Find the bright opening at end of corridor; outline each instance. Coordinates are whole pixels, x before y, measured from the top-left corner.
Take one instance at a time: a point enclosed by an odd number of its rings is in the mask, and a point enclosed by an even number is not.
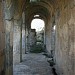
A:
[[[31,29],[36,29],[36,33],[38,31],[40,31],[44,28],[45,24],[43,20],[41,19],[33,19],[31,23]]]

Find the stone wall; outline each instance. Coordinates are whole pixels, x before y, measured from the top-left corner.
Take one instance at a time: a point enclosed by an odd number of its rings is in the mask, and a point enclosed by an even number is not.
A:
[[[51,29],[52,31],[53,22],[55,19],[56,28],[56,32],[55,36],[56,41],[55,46],[55,54],[54,58],[56,71],[58,74],[59,75],[75,75],[75,70],[74,72],[75,68],[75,0],[52,0],[54,1],[48,0],[44,0],[40,3],[37,4],[39,4],[37,8],[36,7],[38,5],[34,6],[35,4],[32,6],[28,4],[27,7],[29,8],[27,12],[28,15],[26,16],[28,17],[27,20],[30,20],[30,16],[28,16],[33,14],[33,16],[38,13],[34,13],[37,12],[37,9],[39,10],[40,14],[44,16],[47,20],[46,27],[46,31],[45,29],[46,33],[45,32],[46,36],[46,48],[47,52],[51,55],[51,51],[53,47],[52,46],[52,33]],[[5,67],[6,75],[12,75],[13,73],[12,74],[13,67],[12,63],[13,61],[12,57],[13,51],[13,37],[12,39],[13,35],[13,21],[15,19],[20,19],[22,17],[23,7],[23,6],[25,2],[22,2],[25,0],[3,0],[4,10],[4,22],[5,28],[3,25],[2,16],[3,18],[2,13],[2,8],[1,8],[2,6],[0,1],[0,42],[1,40],[0,45],[0,59],[3,61],[0,61],[0,71],[1,73],[4,69],[4,49],[6,54],[5,57]],[[16,50],[16,49],[21,51],[21,44],[22,44],[21,42],[22,40],[20,36],[22,33],[18,31],[14,31],[15,32],[17,32],[14,35],[14,41],[15,41],[14,43],[15,47],[14,45],[14,50]],[[29,37],[29,31],[31,30],[29,30],[25,32],[27,34],[25,35],[26,41],[26,46],[30,46],[29,44],[30,42],[27,37]],[[16,27],[17,29],[15,30],[20,30],[20,29]],[[31,24],[26,25],[28,26]],[[43,13],[46,12],[45,14]],[[19,21],[18,24],[19,26]],[[47,13],[46,11],[47,9]],[[53,17],[54,15],[54,19]],[[27,22],[26,20],[25,22]],[[15,23],[14,24],[15,26]],[[27,47],[26,48],[27,50]]]
[[[59,4],[60,7],[59,8],[55,13],[59,13],[55,15],[56,19],[55,17],[56,25],[56,41],[55,56],[55,61],[56,65],[55,63],[56,73],[57,71],[58,75],[75,75],[75,70],[74,72],[75,68],[75,5],[74,7],[75,3],[74,5],[75,1],[73,0],[66,2],[65,0],[64,4],[62,1],[61,7]]]
[[[50,22],[47,24],[46,25],[45,32],[45,36],[46,38],[45,37],[46,45],[46,50],[49,56],[50,55],[51,57],[51,27],[52,23],[49,19]]]
[[[56,29],[55,38],[55,51],[54,58],[55,64],[54,66],[58,75],[75,75],[75,70],[74,72],[75,68],[75,1],[73,0],[67,0],[69,1],[65,0],[64,1],[62,0],[60,1],[59,1],[57,5],[55,5],[57,4],[53,5],[55,9],[53,15],[49,21],[48,20],[48,24],[46,26],[46,48],[49,54],[51,55],[52,45],[53,47],[52,42],[52,33],[51,29],[54,24],[53,25],[53,21],[54,19],[55,20]],[[54,18],[53,20],[53,16],[54,16]]]
[[[12,75],[13,73],[13,21],[12,20],[8,21],[10,20],[5,20],[5,55],[6,53],[5,58],[5,71],[6,75]]]
[[[21,59],[19,58],[22,57],[22,50],[23,52],[22,47],[23,43],[21,42],[26,39],[24,37],[24,34],[21,33],[23,33],[22,30],[22,19],[18,19],[20,20],[14,20],[14,24],[13,35],[14,33],[13,38],[13,62],[14,64],[19,63]],[[24,41],[24,42],[25,42],[25,41]]]
[[[26,46],[25,34],[25,30],[23,28],[22,33],[22,52],[24,55]]]
[[[35,29],[31,29],[29,37],[30,42],[30,46],[32,46],[36,44],[36,33]]]
[[[14,25],[13,36],[13,64],[21,62],[20,61],[20,26],[18,26],[18,23],[14,21]]]
[[[19,55],[20,51],[20,25],[17,24],[19,24],[17,20],[15,21],[14,22],[14,31],[13,35],[14,33],[13,40],[13,52],[14,54],[18,53]]]
[[[2,3],[0,1],[0,75],[2,75],[3,74],[5,69],[4,68],[4,64],[5,60],[4,56],[5,58],[5,51],[4,53],[5,49],[5,28],[3,24],[3,20],[2,7]]]

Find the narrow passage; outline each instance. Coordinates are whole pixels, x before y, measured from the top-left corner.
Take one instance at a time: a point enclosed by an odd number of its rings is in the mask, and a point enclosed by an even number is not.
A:
[[[40,53],[36,54],[32,53],[28,54],[23,55],[23,62],[16,64],[14,64],[13,71],[13,75],[53,75],[51,70],[51,66],[50,68],[48,61],[47,63],[47,58],[43,55]]]

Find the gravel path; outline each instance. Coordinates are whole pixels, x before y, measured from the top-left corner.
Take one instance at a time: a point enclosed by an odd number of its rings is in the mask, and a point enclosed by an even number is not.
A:
[[[23,62],[15,64],[14,63],[13,70],[13,75],[53,75],[51,71],[51,67],[50,67],[48,62],[47,61],[46,57],[44,55],[40,54],[27,54],[23,55]]]

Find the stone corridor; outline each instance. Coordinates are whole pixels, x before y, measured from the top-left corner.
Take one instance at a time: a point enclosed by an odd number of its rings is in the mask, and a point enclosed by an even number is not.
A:
[[[42,48],[43,48],[46,55],[52,59],[50,63],[54,68],[57,74],[58,75],[75,75],[75,0],[0,0],[0,75],[13,75],[13,67],[14,69],[14,75],[23,75],[28,74],[35,75],[48,75],[52,74],[51,71],[51,69],[45,57],[46,56],[44,56],[40,54],[26,54],[33,50],[37,50],[36,49],[40,51],[41,47],[37,47],[38,44],[40,40],[36,43],[37,39],[36,38],[36,30],[31,28],[31,24],[34,19],[39,19],[43,20],[45,24],[43,34]],[[40,23],[38,26],[41,25]],[[14,68],[13,66],[14,64]],[[17,51],[19,52],[16,52]]]
[[[47,57],[43,55],[41,54],[43,53],[33,54],[35,53],[30,53],[28,54],[23,54],[23,61],[20,63],[18,63],[14,62],[13,73],[13,75],[53,75],[52,72],[51,68],[48,62],[47,61]],[[15,59],[16,61],[16,56]]]

